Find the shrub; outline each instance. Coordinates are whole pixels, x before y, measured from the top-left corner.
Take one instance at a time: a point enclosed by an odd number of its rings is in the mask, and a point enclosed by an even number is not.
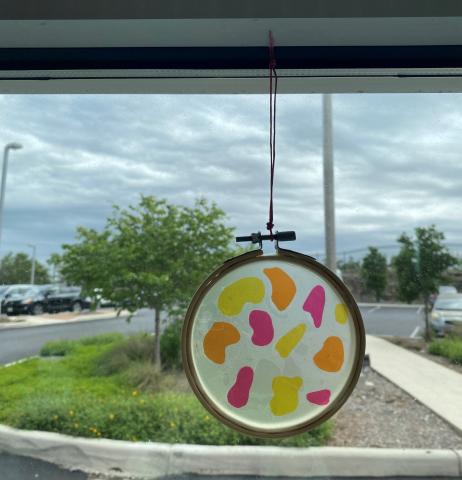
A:
[[[149,359],[148,361],[134,362],[121,374],[121,380],[122,384],[131,386],[141,391],[154,392],[159,392],[167,390],[171,390],[175,388],[177,382],[175,377],[159,370]]]
[[[443,356],[447,358],[454,363],[462,363],[462,338],[454,336],[442,339],[435,340],[431,342],[428,348],[429,352],[435,355]]]
[[[44,394],[24,403],[12,422],[14,427],[38,430],[54,431],[76,436],[97,437],[136,441],[150,441],[174,443],[188,443],[210,445],[277,445],[307,447],[325,444],[330,435],[331,425],[327,423],[308,432],[288,439],[274,440],[260,439],[243,435],[223,425],[208,413],[191,394],[180,394],[168,393],[151,396],[141,395],[135,390],[128,396],[121,396],[101,398],[78,398],[67,395],[52,398]]]
[[[105,333],[98,335],[94,336],[84,337],[77,341],[78,344],[86,346],[91,345],[106,345],[112,343],[118,342],[124,339],[125,337],[123,334],[114,332],[112,333]]]
[[[84,337],[78,340],[59,340],[46,342],[40,351],[40,356],[65,356],[74,352],[79,346],[103,345],[107,345],[121,340],[125,337],[119,333],[105,333],[99,335],[88,337]]]
[[[130,337],[115,345],[107,351],[100,357],[96,366],[96,375],[108,376],[120,373],[130,367],[133,362],[145,362],[150,360],[153,354],[154,342],[152,335],[146,334],[143,334]]]
[[[58,340],[56,341],[52,341],[46,342],[40,351],[40,356],[65,356],[69,354],[74,351],[77,346],[77,342],[69,340]]]
[[[181,339],[182,323],[180,320],[176,320],[168,326],[164,331],[161,337],[160,343],[161,345],[161,359],[163,367],[169,369],[182,369],[181,348]]]

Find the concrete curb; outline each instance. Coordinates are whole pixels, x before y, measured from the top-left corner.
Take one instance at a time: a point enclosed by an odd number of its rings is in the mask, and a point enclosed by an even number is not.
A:
[[[78,438],[55,433],[20,430],[0,425],[0,452],[30,457],[53,463],[65,468],[120,477],[132,476],[145,479],[151,479],[171,475],[228,475],[300,477],[421,477],[458,477],[462,474],[461,467],[462,451],[446,450],[426,450],[328,447],[298,448],[241,446],[211,446],[153,443],[135,443],[115,440]]]
[[[129,316],[129,312],[124,310],[117,317],[117,312],[110,312],[94,316],[89,315],[85,317],[81,318],[76,318],[67,320],[59,319],[47,319],[42,323],[33,324],[27,323],[27,319],[25,322],[19,322],[16,324],[0,324],[0,331],[5,330],[9,330],[21,328],[30,328],[43,327],[55,325],[70,324],[82,322],[85,322],[118,318],[123,319]]]
[[[425,306],[422,304],[408,304],[376,303],[363,303],[362,302],[358,303],[359,308],[360,307],[370,307],[391,308],[402,308],[417,309],[422,308]]]
[[[41,357],[38,355],[33,355],[33,356],[22,358],[18,360],[5,364],[0,364],[0,368],[6,368],[11,367],[15,365],[20,364],[32,359],[39,358]]]

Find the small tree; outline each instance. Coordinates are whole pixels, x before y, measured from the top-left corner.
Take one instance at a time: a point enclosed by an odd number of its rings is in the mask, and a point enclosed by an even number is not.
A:
[[[347,272],[350,273],[354,273],[359,274],[361,270],[361,265],[360,261],[354,259],[354,258],[351,257],[347,260],[340,260],[337,262],[337,266],[342,272],[342,274]]]
[[[10,252],[1,259],[0,266],[0,284],[27,284],[31,282],[32,259],[27,254],[22,252],[15,254]],[[38,261],[35,262],[35,284],[45,284],[50,282],[50,280],[46,267]]]
[[[60,257],[56,255],[50,260],[55,267],[59,269],[60,276],[68,283],[82,287],[82,291],[92,299],[92,305],[96,306],[97,300],[101,290],[105,284],[109,282],[108,276],[113,272],[112,259],[113,250],[109,241],[109,232],[103,231],[101,234],[93,229],[89,229],[82,227],[78,227],[76,237],[79,243],[63,245],[63,255]]]
[[[414,241],[406,234],[404,233],[397,239],[401,246],[399,254],[393,258],[392,264],[394,267],[396,272],[398,285],[398,298],[402,301],[409,303],[418,298],[420,289],[419,286],[417,271],[418,271],[416,246],[414,245]]]
[[[387,263],[386,258],[376,247],[369,247],[369,253],[364,257],[361,268],[361,275],[366,291],[374,293],[377,302],[379,302],[382,297],[387,285]]]
[[[441,282],[443,275],[448,268],[458,263],[457,259],[448,252],[447,248],[441,243],[444,239],[444,234],[436,230],[435,225],[428,228],[416,228],[416,237],[418,258],[417,259],[419,284],[420,290],[424,300],[425,310],[426,340],[430,340],[429,311],[430,295],[437,290]]]
[[[80,228],[78,232],[78,244],[64,246],[62,274],[89,288],[101,288],[103,296],[132,311],[145,307],[154,309],[155,342],[153,360],[159,368],[161,363],[160,344],[160,312],[184,309],[200,282],[217,266],[232,255],[231,243],[233,230],[224,225],[225,213],[215,205],[200,198],[192,208],[173,205],[150,196],[142,196],[138,205],[123,209],[116,207],[102,233]]]
[[[416,228],[414,240],[404,233],[398,240],[402,246],[399,255],[395,257],[394,264],[397,271],[399,291],[405,294],[409,302],[421,296],[425,305],[425,332],[426,340],[430,339],[429,313],[430,295],[437,290],[445,272],[450,267],[458,263],[457,259],[451,255],[443,244],[444,234],[433,225],[427,228]]]

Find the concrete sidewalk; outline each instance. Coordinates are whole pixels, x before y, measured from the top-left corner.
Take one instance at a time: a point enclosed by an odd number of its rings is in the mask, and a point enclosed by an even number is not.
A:
[[[448,368],[380,338],[366,335],[366,351],[370,356],[371,368],[392,382],[445,420],[462,434],[462,375]]]
[[[77,314],[69,312],[64,312],[56,314],[46,314],[42,316],[37,316],[27,315],[16,317],[11,317],[10,322],[0,322],[0,332],[2,329],[21,328],[34,326],[55,325],[65,323],[73,323],[77,322],[99,320],[109,318],[113,318],[117,316],[117,310],[111,309],[102,309],[101,311],[93,312],[86,312]],[[124,310],[120,313],[119,317],[125,317],[129,315],[129,312]]]

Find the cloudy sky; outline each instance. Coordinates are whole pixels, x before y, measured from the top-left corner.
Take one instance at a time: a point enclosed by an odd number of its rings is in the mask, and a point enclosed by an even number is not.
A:
[[[267,220],[269,168],[268,137],[268,98],[264,96],[56,95],[0,96],[0,146],[12,141],[22,142],[24,150],[11,152],[7,183],[1,256],[8,251],[28,250],[27,243],[37,244],[39,258],[45,260],[51,252],[59,252],[62,243],[73,241],[76,226],[102,228],[113,204],[126,205],[136,203],[140,193],[155,195],[179,204],[190,204],[200,195],[214,201],[228,213],[228,221],[240,235],[264,228]],[[380,246],[393,244],[400,232],[434,223],[445,232],[449,242],[462,243],[462,95],[449,94],[381,95],[334,95],[334,116],[337,241],[338,252],[375,245]],[[278,97],[277,157],[275,188],[275,225],[278,230],[295,229],[299,239],[290,247],[308,253],[323,253],[323,222],[321,96],[317,95],[287,95]]]

